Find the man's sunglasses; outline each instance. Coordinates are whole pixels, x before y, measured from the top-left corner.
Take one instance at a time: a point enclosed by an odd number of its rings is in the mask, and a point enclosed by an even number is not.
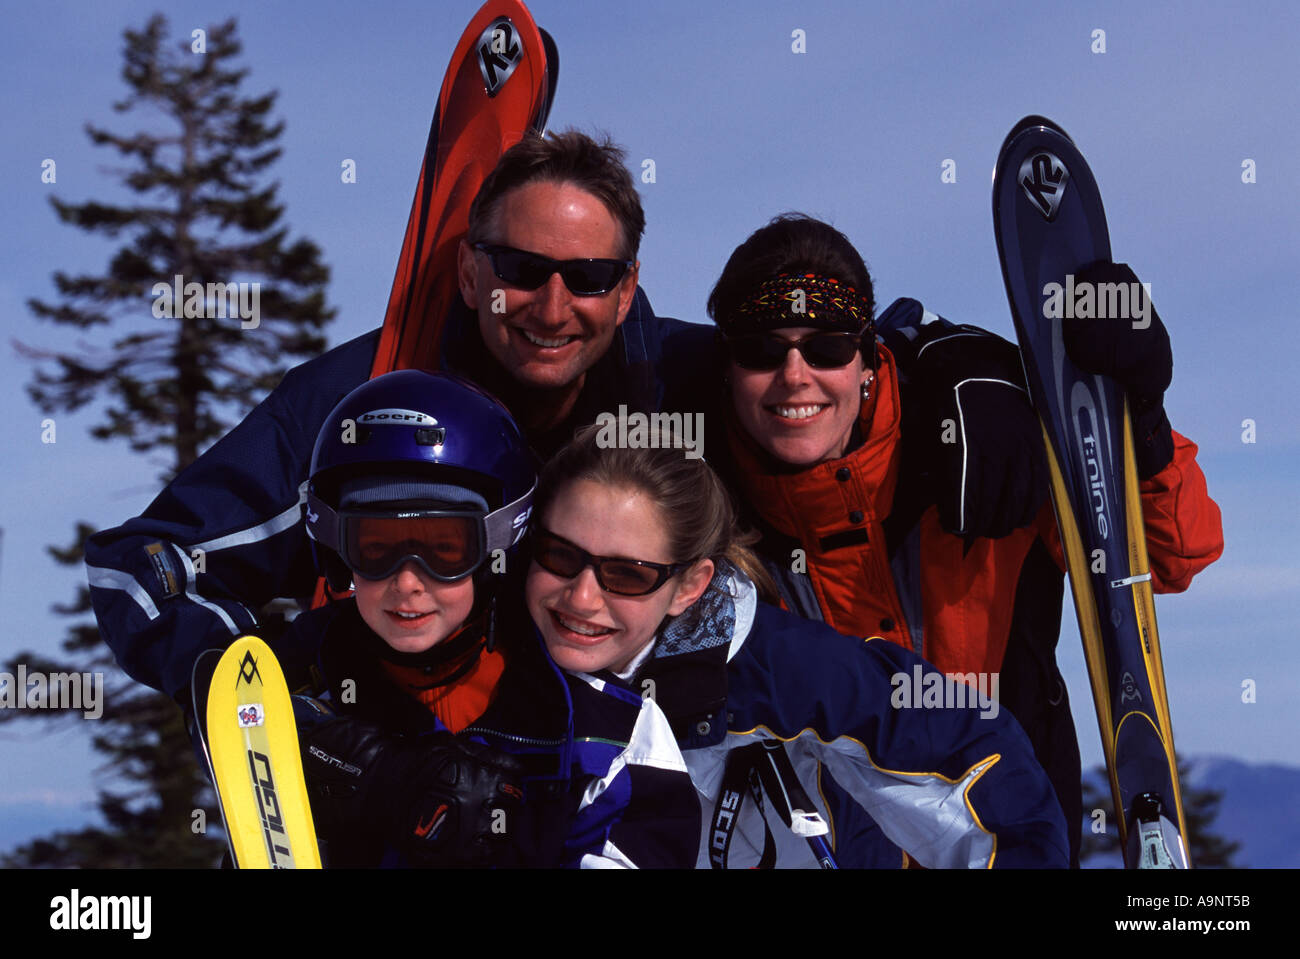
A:
[[[535,527],[533,534],[533,559],[542,569],[565,580],[575,578],[588,566],[593,568],[597,582],[604,591],[624,596],[640,596],[655,592],[673,575],[689,567],[690,563],[664,564],[621,558],[594,556],[571,542],[541,527]]]
[[[839,369],[850,363],[862,347],[862,333],[819,331],[794,339],[788,339],[772,331],[726,338],[726,343],[732,360],[742,368],[755,371],[773,371],[783,366],[791,349],[797,349],[811,367],[819,369]]]
[[[629,260],[605,259],[598,258],[584,259],[556,260],[534,253],[506,246],[477,242],[472,246],[488,256],[496,276],[507,284],[525,290],[535,290],[547,282],[552,275],[558,271],[569,291],[578,296],[593,296],[606,294],[614,288],[634,263]]]

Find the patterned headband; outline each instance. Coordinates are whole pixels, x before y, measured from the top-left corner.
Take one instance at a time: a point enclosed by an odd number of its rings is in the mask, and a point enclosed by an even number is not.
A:
[[[856,333],[865,329],[874,336],[873,319],[869,305],[854,287],[825,276],[810,273],[800,275],[780,274],[764,283],[731,314],[719,320],[719,327],[725,335],[730,336],[791,327],[807,327]]]

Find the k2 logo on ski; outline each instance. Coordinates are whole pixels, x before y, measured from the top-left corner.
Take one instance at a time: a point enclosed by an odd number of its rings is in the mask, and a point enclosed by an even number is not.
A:
[[[1029,156],[1021,165],[1018,180],[1030,202],[1050,222],[1055,219],[1069,178],[1068,170],[1056,156],[1046,151]]]
[[[493,21],[481,34],[478,46],[479,63],[486,91],[490,98],[494,98],[521,61],[523,53],[510,20],[504,16]]]

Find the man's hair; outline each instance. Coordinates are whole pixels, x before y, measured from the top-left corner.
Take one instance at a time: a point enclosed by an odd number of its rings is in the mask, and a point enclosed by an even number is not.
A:
[[[520,143],[505,152],[495,168],[484,181],[470,209],[468,239],[470,243],[490,240],[489,233],[497,227],[496,216],[502,199],[509,191],[533,182],[571,183],[598,198],[620,226],[622,237],[618,257],[635,261],[645,223],[644,212],[631,176],[624,165],[624,152],[606,136],[598,141],[576,130],[567,130],[545,137],[529,132]]]

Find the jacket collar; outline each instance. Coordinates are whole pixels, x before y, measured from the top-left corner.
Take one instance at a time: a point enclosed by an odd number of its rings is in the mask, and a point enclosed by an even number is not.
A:
[[[602,412],[614,412],[623,404],[632,412],[652,413],[658,410],[660,398],[654,367],[646,342],[651,336],[646,328],[656,319],[645,293],[638,286],[633,302],[623,323],[616,329],[609,347],[586,374],[582,388],[569,415],[558,425],[543,432],[534,431],[527,436],[530,444],[543,458],[548,458],[570,439],[577,428],[594,422]],[[482,341],[476,314],[458,298],[447,318],[447,330],[443,340],[443,368],[466,375],[496,397],[514,413],[528,404],[529,396],[491,355]]]
[[[513,621],[515,617],[503,617],[503,628],[499,630],[507,663],[494,699],[484,714],[470,726],[474,729],[486,728],[509,738],[566,741],[570,733],[572,709],[566,683],[530,625]],[[353,598],[337,602],[338,612],[326,627],[320,653],[322,671],[333,685],[336,702],[354,702],[360,716],[392,729],[425,730],[438,726],[435,716],[414,697],[397,687],[381,666],[376,645],[384,643],[362,619]],[[352,684],[347,700],[341,699],[339,684],[348,679]]]
[[[752,629],[757,608],[757,590],[744,574],[724,561],[720,563],[709,588],[701,599],[663,627],[655,643],[654,652],[634,677],[633,688],[651,691],[667,718],[682,749],[693,749],[719,742],[727,730],[726,702],[728,690],[727,665],[743,646]]]

